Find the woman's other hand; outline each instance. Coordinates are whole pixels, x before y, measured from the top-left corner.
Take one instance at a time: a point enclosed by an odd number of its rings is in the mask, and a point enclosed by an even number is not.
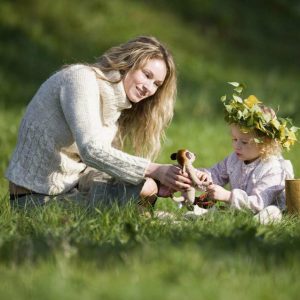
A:
[[[169,188],[176,191],[184,191],[191,187],[192,182],[186,172],[183,172],[181,168],[177,166],[168,164],[162,164],[150,163],[150,164],[146,171],[146,177],[149,177],[160,181],[161,184],[164,185]]]

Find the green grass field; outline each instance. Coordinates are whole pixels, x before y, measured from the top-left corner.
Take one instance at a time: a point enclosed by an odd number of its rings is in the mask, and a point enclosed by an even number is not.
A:
[[[0,287],[1,299],[54,299],[58,298],[69,299],[154,299],[241,299],[298,299],[299,287],[296,279],[300,274],[299,254],[300,240],[300,219],[286,215],[280,224],[267,226],[255,224],[250,213],[221,210],[194,221],[183,219],[182,214],[169,199],[159,199],[156,209],[172,212],[177,216],[175,222],[146,217],[139,214],[134,206],[89,209],[69,203],[54,203],[49,207],[18,212],[10,210],[7,197],[3,195],[0,205]],[[213,130],[207,120],[194,124],[189,123],[188,132],[199,132],[196,136],[183,144],[196,151],[199,157],[198,164],[208,166],[224,156],[231,149],[227,129],[222,122],[215,122]],[[182,145],[186,135],[183,124],[176,124],[169,129],[165,148],[161,159],[167,163],[170,151]],[[295,163],[299,148],[298,144],[288,155]],[[17,132],[13,125],[8,134],[0,136],[9,145],[10,134]],[[6,194],[6,183],[3,178],[1,186],[2,195]],[[3,155],[7,157],[13,145],[11,145]]]
[[[178,68],[178,97],[174,119],[167,132],[167,138],[158,161],[171,164],[169,154],[180,148],[188,148],[197,154],[196,166],[208,167],[220,160],[231,151],[230,137],[221,112],[220,97],[229,90],[226,81],[239,81],[247,83],[250,92],[274,107],[280,106],[281,115],[293,117],[296,125],[300,126],[298,54],[300,45],[297,29],[300,25],[299,10],[296,1],[285,2],[275,0],[264,3],[256,0],[248,4],[233,0],[217,5],[216,1],[184,1],[147,1],[68,1],[32,0],[25,2],[3,0],[0,5],[0,263],[0,299],[242,299],[298,299],[300,291],[297,279],[300,274],[300,218],[286,215],[280,224],[265,226],[256,224],[249,212],[220,210],[193,221],[185,219],[170,199],[159,199],[156,209],[170,211],[176,216],[175,220],[159,220],[138,213],[135,205],[89,208],[71,203],[53,203],[47,207],[21,211],[10,210],[4,173],[16,142],[18,127],[27,103],[41,82],[63,64],[81,61],[91,61],[104,50],[133,36],[143,34],[156,35],[172,49]],[[296,177],[300,177],[299,142],[284,156],[293,162]]]

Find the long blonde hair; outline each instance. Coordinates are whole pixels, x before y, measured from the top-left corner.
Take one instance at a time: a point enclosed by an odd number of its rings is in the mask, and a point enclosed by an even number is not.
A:
[[[140,36],[118,46],[110,48],[101,56],[93,66],[98,68],[104,72],[115,70],[119,71],[121,75],[119,82],[124,78],[128,71],[137,69],[141,67],[150,59],[161,59],[165,62],[167,69],[167,73],[164,82],[158,89],[155,94],[137,103],[132,103],[132,109],[123,110],[118,122],[119,126],[114,145],[121,149],[126,145],[130,145],[135,154],[151,159],[155,159],[160,151],[161,145],[161,141],[165,136],[165,130],[171,121],[173,116],[176,93],[176,70],[173,58],[169,51],[155,37]]]

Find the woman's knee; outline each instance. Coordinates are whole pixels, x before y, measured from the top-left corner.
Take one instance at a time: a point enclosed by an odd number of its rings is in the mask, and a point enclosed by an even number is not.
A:
[[[147,178],[143,187],[140,193],[140,196],[142,203],[154,205],[157,198],[158,188],[157,184],[156,183],[153,179],[149,178]]]
[[[140,195],[143,199],[144,198],[150,197],[154,195],[156,196],[158,191],[158,188],[156,183],[153,179],[149,178],[147,178],[143,187],[140,193]]]

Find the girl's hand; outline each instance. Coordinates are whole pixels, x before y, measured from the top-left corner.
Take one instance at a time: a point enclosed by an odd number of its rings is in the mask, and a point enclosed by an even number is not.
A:
[[[150,163],[146,171],[145,176],[158,180],[159,180],[162,185],[164,185],[172,190],[179,191],[184,191],[191,187],[192,182],[189,178],[188,174],[185,172],[183,173],[180,167],[174,165],[166,164],[162,164]]]
[[[207,191],[210,198],[217,200],[223,201],[225,202],[229,202],[231,196],[231,192],[218,185],[214,184],[212,184],[207,187]]]

